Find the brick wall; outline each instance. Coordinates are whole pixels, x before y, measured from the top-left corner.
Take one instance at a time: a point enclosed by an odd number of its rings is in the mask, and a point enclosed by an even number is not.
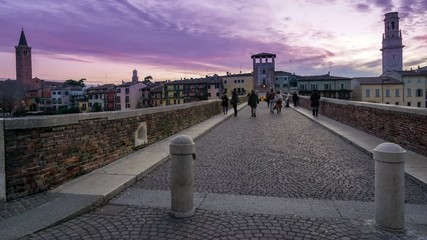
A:
[[[67,181],[106,165],[134,151],[172,135],[222,112],[219,101],[212,100],[203,102],[128,111],[124,111],[35,117],[8,119],[4,119],[4,147],[6,182],[6,194],[7,200],[13,199],[45,191]],[[134,148],[134,133],[142,121],[147,123],[148,144]]]
[[[348,101],[326,98],[322,98],[319,109],[320,114],[337,121],[363,131],[390,142],[395,143],[405,148],[423,155],[427,157],[427,109],[423,108],[410,107],[372,103]],[[310,104],[309,97],[300,96],[300,106],[305,108],[310,109]]]

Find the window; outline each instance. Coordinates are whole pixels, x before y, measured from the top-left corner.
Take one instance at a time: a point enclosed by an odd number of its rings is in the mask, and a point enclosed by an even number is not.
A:
[[[116,91],[117,93],[121,93],[121,89],[119,87]]]
[[[211,97],[211,93],[209,91],[208,96],[209,97]]]
[[[324,90],[330,90],[331,89],[330,84],[324,84]]]
[[[409,80],[408,78],[407,83],[411,83],[412,82],[410,78]]]
[[[417,102],[417,107],[421,107],[421,102]]]
[[[380,97],[380,89],[375,89],[375,97]]]
[[[208,84],[207,89],[210,89],[212,87],[209,85]]]
[[[130,104],[126,104],[126,108],[130,108]]]
[[[390,97],[390,89],[386,89],[385,96],[386,97]]]
[[[227,80],[224,80],[224,84],[227,84]]]
[[[311,84],[311,90],[316,90],[317,88],[317,84]]]
[[[234,80],[234,83],[237,83],[237,80]]]
[[[365,92],[365,97],[370,97],[370,89],[366,89]]]
[[[241,83],[244,83],[244,80],[242,78]]]
[[[422,89],[416,89],[416,97],[422,97],[423,95],[423,93]]]
[[[399,105],[399,102],[395,102],[395,105]]]
[[[125,101],[127,103],[129,103],[129,96],[126,96]]]
[[[407,102],[407,106],[411,106],[411,102]]]
[[[287,84],[283,84],[283,88],[287,88]]]
[[[266,74],[266,70],[264,68],[262,71],[262,74]]]
[[[412,97],[412,95],[411,88],[408,88],[407,91],[407,97]]]
[[[125,90],[125,94],[129,94],[129,88],[126,88]]]
[[[399,89],[395,89],[395,97],[400,97],[400,93]],[[397,103],[397,105],[398,105],[398,104]]]

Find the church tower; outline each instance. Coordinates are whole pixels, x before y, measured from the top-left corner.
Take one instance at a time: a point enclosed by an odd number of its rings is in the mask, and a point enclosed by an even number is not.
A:
[[[32,82],[32,72],[31,51],[31,47],[28,46],[24,32],[24,30],[22,29],[19,41],[19,45],[15,46],[16,58],[16,80],[20,83],[26,85],[28,86],[26,87],[32,87],[33,83]]]
[[[136,83],[136,81],[137,83],[139,79],[137,74],[137,70],[135,68],[133,71],[132,82]]]
[[[399,21],[398,12],[390,12],[385,14],[385,18],[384,20],[385,26],[385,30],[382,39],[382,49],[381,47],[382,55],[382,68],[383,74],[389,71],[396,70],[401,71],[403,68],[403,53],[402,36],[401,31],[399,28]]]

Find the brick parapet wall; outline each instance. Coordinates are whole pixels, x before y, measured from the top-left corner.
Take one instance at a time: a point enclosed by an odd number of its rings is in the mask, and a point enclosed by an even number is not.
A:
[[[177,133],[222,112],[219,100],[212,100],[195,103],[126,111],[107,112],[53,116],[46,116],[22,118],[4,119],[4,150],[7,200],[13,199],[45,191],[59,185],[76,177],[90,172],[144,147]],[[148,143],[139,147],[134,147],[134,134],[141,122],[146,122]]]
[[[421,108],[382,104],[350,101],[326,98],[322,98],[320,102],[319,113],[322,115],[370,134],[389,142],[395,143],[405,148],[418,153],[427,157],[427,109]],[[300,96],[300,106],[311,110],[309,97]]]

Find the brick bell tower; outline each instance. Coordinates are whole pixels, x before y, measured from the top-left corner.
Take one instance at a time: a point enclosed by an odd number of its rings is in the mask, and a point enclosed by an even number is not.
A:
[[[390,12],[385,14],[384,24],[385,28],[382,39],[382,48],[380,49],[382,52],[382,70],[383,74],[389,71],[395,70],[400,71],[403,69],[403,49],[404,45],[402,45],[402,34],[399,28],[399,21],[398,12]]]
[[[31,88],[35,85],[32,81],[32,72],[31,51],[31,47],[28,46],[24,32],[24,30],[22,29],[18,45],[16,47],[15,45],[16,61],[16,80],[21,84],[26,85],[27,88]]]

